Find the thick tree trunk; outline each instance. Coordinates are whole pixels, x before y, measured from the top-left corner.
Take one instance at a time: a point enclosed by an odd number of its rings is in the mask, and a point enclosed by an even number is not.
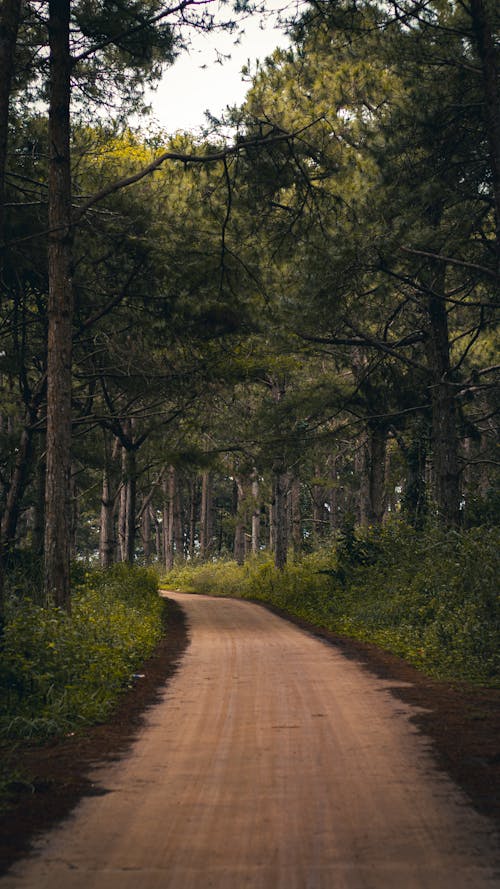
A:
[[[13,74],[15,53],[21,8],[21,0],[3,0],[0,9],[0,279],[2,275],[5,238],[5,175],[7,160],[9,109]]]
[[[49,233],[48,263],[49,267],[47,382],[46,508],[45,549],[45,592],[61,607],[70,610],[70,484],[71,462],[71,360],[73,304],[72,281],[71,184],[70,155],[70,81],[71,65],[69,43],[70,0],[49,0],[50,81],[49,86],[49,177],[48,181]]]

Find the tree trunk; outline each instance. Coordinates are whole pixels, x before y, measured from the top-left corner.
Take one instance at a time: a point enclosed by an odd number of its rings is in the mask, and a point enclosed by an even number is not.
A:
[[[48,262],[49,276],[47,377],[46,511],[45,546],[45,590],[58,606],[70,610],[70,484],[71,462],[71,359],[73,302],[72,285],[71,181],[70,158],[70,80],[71,66],[69,42],[70,0],[49,0],[49,36],[50,58],[49,107],[49,175],[48,179],[49,233]]]
[[[7,160],[9,111],[15,53],[21,8],[21,0],[3,0],[0,10],[0,279],[2,276],[5,239],[5,176]]]
[[[301,502],[301,486],[300,479],[294,475],[291,484],[291,534],[293,550],[296,556],[301,553],[303,544],[302,529]]]
[[[428,307],[428,315],[429,321],[426,344],[427,359],[430,375],[431,402],[432,408],[432,458],[435,502],[438,516],[445,525],[452,527],[458,525],[460,517],[460,504],[456,407],[454,393],[450,377],[450,364],[448,322],[445,302],[437,294],[443,292],[444,287],[429,288]]]
[[[175,552],[180,558],[184,558],[185,554],[184,543],[183,502],[181,487],[179,481],[179,474],[173,466],[171,470],[173,477],[173,489],[174,514],[173,518],[174,524],[174,538]]]
[[[126,451],[124,447],[120,445],[121,463],[121,481],[119,489],[118,513],[117,556],[118,560],[124,562],[126,559],[127,498],[126,471]]]
[[[317,546],[324,535],[325,527],[325,506],[326,492],[323,484],[316,482],[312,487],[312,520],[313,540]],[[321,467],[316,466],[314,471],[317,479],[321,477]]]
[[[202,476],[202,489],[200,519],[200,553],[203,558],[207,558],[210,554],[213,544],[213,521],[212,498],[212,480],[209,472],[204,472]]]
[[[175,485],[175,477],[172,466],[170,467],[167,476],[164,480],[162,485],[164,498],[163,507],[163,547],[165,568],[168,573],[174,566],[174,507]]]
[[[282,571],[287,561],[287,542],[288,538],[287,527],[287,516],[286,503],[288,483],[288,479],[286,474],[281,466],[275,466],[273,470],[273,507],[272,511],[274,528],[274,543],[275,567]]]
[[[243,484],[240,479],[234,479],[235,497],[235,523],[234,546],[234,558],[238,565],[243,565],[245,560],[245,527],[244,504],[245,492]]]
[[[76,559],[77,553],[77,539],[79,516],[79,510],[78,489],[76,481],[77,471],[76,467],[73,464],[70,479],[70,515],[71,519],[70,530],[70,549],[71,559]]]
[[[154,526],[155,539],[156,553],[156,557],[159,564],[163,561],[163,557],[162,536],[160,523],[157,518],[153,510],[151,510],[152,517],[152,521]]]
[[[275,535],[276,525],[274,513],[274,504],[272,501],[268,506],[268,529],[269,551],[274,554],[275,548]]]
[[[355,452],[354,461],[354,470],[358,485],[357,514],[356,518],[361,527],[366,527],[369,522],[369,497],[368,468],[369,460],[367,439],[366,432],[363,432],[358,439]]]
[[[150,562],[152,549],[151,532],[151,513],[148,503],[142,511],[141,518],[141,535],[144,560],[146,564]]]
[[[405,461],[406,474],[402,497],[402,510],[408,522],[418,529],[422,528],[427,506],[426,489],[427,436],[424,436],[423,429],[418,427],[409,443],[405,442],[402,435],[395,431],[396,440],[403,454]]]
[[[33,432],[29,426],[25,426],[22,431],[12,475],[9,485],[1,525],[1,537],[3,549],[3,555],[7,555],[15,543],[20,508],[27,481],[28,476],[32,461],[33,445]]]
[[[387,432],[385,426],[378,424],[369,424],[368,433],[368,525],[378,525],[382,523],[384,516],[386,503],[385,480],[387,441]]]
[[[331,482],[329,498],[330,511],[329,516],[330,531],[333,532],[337,530],[339,526],[339,497],[338,476],[337,465],[339,458],[336,456],[332,456],[329,462],[330,464],[330,478]]]
[[[129,564],[133,564],[135,559],[136,517],[137,464],[136,453],[135,448],[125,449],[125,478],[126,500],[126,511],[125,534],[124,551],[125,559]]]
[[[32,530],[32,549],[35,556],[40,558],[43,556],[45,517],[45,454],[40,454],[36,464],[34,484],[33,523]]]
[[[197,508],[197,486],[196,481],[192,479],[189,485],[190,502],[189,515],[189,535],[188,550],[190,558],[194,558],[195,552],[196,524]]]
[[[115,550],[114,527],[114,517],[115,499],[111,494],[109,474],[109,469],[106,464],[103,470],[100,523],[99,550],[100,565],[104,568],[109,568],[113,563],[113,555]]]
[[[256,555],[259,551],[260,521],[260,509],[259,486],[259,478],[255,469],[252,476],[251,493],[252,491],[252,512],[251,549],[253,554]]]

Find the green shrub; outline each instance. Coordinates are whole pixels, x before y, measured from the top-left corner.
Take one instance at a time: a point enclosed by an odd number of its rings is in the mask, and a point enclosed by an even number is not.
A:
[[[161,636],[163,603],[157,594],[157,578],[153,572],[118,564],[109,570],[87,572],[83,582],[73,593],[71,616],[54,607],[44,607],[28,599],[10,600],[0,661],[0,734],[9,737],[43,736],[65,732],[81,725],[102,720],[116,701],[121,689],[129,683],[132,673],[151,652]]]

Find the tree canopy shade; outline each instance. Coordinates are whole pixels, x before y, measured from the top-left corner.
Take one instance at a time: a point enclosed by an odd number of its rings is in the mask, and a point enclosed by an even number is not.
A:
[[[5,155],[0,369],[2,550],[8,568],[29,551],[45,558],[45,593],[69,608],[71,556],[163,562],[233,551],[238,561],[269,546],[282,568],[289,548],[302,552],[353,524],[375,525],[400,512],[417,527],[434,520],[448,527],[491,521],[495,501],[498,393],[495,313],[499,287],[498,68],[499,10],[489,1],[376,4],[372,0],[304,3],[293,27],[291,49],[274,53],[254,75],[245,104],[230,113],[234,131],[196,140],[188,135],[147,137],[127,130],[119,113],[111,123],[99,122],[98,110],[121,98],[123,114],[136,106],[141,87],[181,50],[180,24],[188,17],[199,27],[210,27],[210,3],[87,5],[51,0],[46,21],[27,6],[19,22],[3,25],[1,49],[18,59],[10,105],[9,150]],[[48,118],[27,100],[44,92],[50,104]],[[39,61],[29,76],[23,68],[28,44]]]

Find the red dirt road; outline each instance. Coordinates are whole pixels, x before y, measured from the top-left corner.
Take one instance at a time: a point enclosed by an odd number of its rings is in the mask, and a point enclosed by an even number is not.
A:
[[[475,889],[500,887],[500,856],[490,822],[475,812],[452,782],[436,769],[426,739],[408,721],[414,710],[391,695],[388,682],[374,677],[334,648],[251,603],[168,593],[186,610],[192,641],[161,702],[149,711],[147,724],[128,756],[118,763],[97,769],[94,777],[104,794],[84,799],[65,823],[45,836],[31,857],[17,864],[0,882],[2,889],[244,889]]]

